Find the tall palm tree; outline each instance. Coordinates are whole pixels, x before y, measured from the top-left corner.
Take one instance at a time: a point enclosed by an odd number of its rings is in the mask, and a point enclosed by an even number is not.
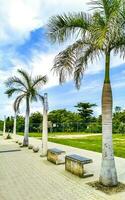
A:
[[[110,186],[117,185],[117,175],[114,158],[112,142],[112,93],[110,81],[110,59],[112,51],[115,55],[119,53],[124,56],[125,45],[124,24],[124,19],[125,13],[124,4],[123,0],[96,0],[90,2],[91,6],[93,10],[92,14],[82,13],[84,12],[76,13],[70,13],[51,17],[48,23],[48,36],[52,42],[57,42],[62,43],[73,36],[75,36],[76,40],[72,45],[70,45],[64,50],[57,55],[54,61],[54,65],[53,69],[58,76],[61,84],[66,81],[68,77],[73,77],[75,84],[78,89],[80,88],[82,77],[83,79],[84,72],[89,63],[104,56],[105,60],[105,73],[103,89],[102,94],[102,133],[103,137],[102,142],[102,162],[100,176],[100,181],[103,185]]]
[[[41,156],[43,157],[47,155],[48,143],[47,145],[48,141],[48,97],[47,93],[44,93],[43,102],[43,127],[42,142],[42,151]]]
[[[14,120],[13,125],[13,137],[17,136],[16,135],[16,126],[17,116],[17,112],[15,112]]]
[[[41,87],[46,84],[47,80],[47,78],[46,76],[42,76],[40,75],[33,78],[25,71],[23,70],[19,70],[18,68],[18,75],[19,73],[20,77],[15,76],[11,77],[6,81],[6,85],[8,88],[5,93],[9,96],[7,97],[11,97],[14,93],[19,94],[16,98],[14,104],[14,109],[16,113],[19,109],[19,107],[23,99],[25,99],[26,105],[25,121],[24,138],[23,142],[23,146],[28,146],[29,125],[30,105],[30,102],[35,101],[36,101],[39,99],[43,101],[43,96],[41,96],[38,92]]]

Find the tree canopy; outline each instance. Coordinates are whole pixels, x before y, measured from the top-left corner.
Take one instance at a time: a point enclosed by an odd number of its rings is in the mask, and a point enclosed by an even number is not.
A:
[[[51,41],[55,43],[55,42],[62,43],[70,39],[74,36],[75,38],[75,42],[62,51],[55,57],[53,69],[55,73],[59,76],[60,83],[65,82],[69,77],[73,77],[76,87],[78,88],[80,87],[82,78],[83,78],[84,72],[88,66],[90,62],[92,63],[103,55],[107,56],[106,57],[107,61],[109,61],[111,51],[114,55],[119,54],[124,57],[125,55],[125,34],[124,30],[125,18],[125,5],[123,0],[98,0],[94,1],[90,1],[89,5],[92,10],[93,8],[93,14],[81,12],[75,13],[76,12],[71,13],[53,16],[50,19],[48,23],[48,36]],[[109,71],[107,70],[105,81],[109,83]]]

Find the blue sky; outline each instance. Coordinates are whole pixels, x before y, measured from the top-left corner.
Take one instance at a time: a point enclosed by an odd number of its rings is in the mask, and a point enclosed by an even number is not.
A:
[[[4,82],[9,76],[16,75],[17,68],[22,68],[28,71],[31,75],[44,74],[42,75],[48,74],[49,81],[47,85],[40,93],[48,92],[49,98],[49,110],[64,108],[74,111],[75,110],[74,106],[79,102],[89,102],[98,104],[94,111],[96,116],[101,113],[101,93],[103,81],[104,73],[104,62],[103,58],[98,62],[90,63],[88,68],[83,79],[81,87],[79,91],[75,89],[73,81],[71,80],[61,86],[58,85],[58,77],[54,76],[50,71],[53,65],[53,60],[56,54],[64,48],[66,47],[66,44],[60,46],[58,45],[52,45],[47,39],[45,33],[45,26],[50,16],[61,13],[71,11],[80,11],[83,4],[83,9],[81,10],[87,11],[88,7],[86,4],[87,0],[68,1],[54,0],[55,1],[45,0],[19,0],[18,4],[16,0],[0,0],[0,22],[1,26],[0,35],[0,82],[1,87],[0,94],[1,98],[0,99],[0,118],[3,118],[4,115],[13,115],[13,111],[12,106],[14,98],[8,100],[7,96],[4,93],[5,89]],[[111,63],[111,77],[113,92],[114,106],[118,105],[125,108],[125,65],[123,60],[118,56],[112,56]],[[38,111],[42,110],[42,106],[38,103],[33,103],[32,106],[31,112]],[[21,114],[25,114],[25,103],[23,103],[21,110]]]

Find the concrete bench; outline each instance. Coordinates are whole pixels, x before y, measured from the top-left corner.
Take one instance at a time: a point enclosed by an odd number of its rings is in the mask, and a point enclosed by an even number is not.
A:
[[[93,174],[89,174],[85,172],[87,171],[84,170],[84,165],[87,164],[92,163],[92,159],[87,158],[74,154],[72,155],[67,155],[65,158],[65,170],[66,170],[78,176],[83,178],[93,176]]]
[[[64,164],[65,162],[65,156],[66,152],[56,148],[51,148],[53,149],[48,149],[47,154],[47,160],[54,163],[58,165],[59,164]]]

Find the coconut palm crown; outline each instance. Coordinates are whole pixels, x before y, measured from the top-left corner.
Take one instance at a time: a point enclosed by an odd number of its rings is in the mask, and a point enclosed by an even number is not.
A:
[[[65,42],[66,40],[75,36],[76,40],[73,44],[68,46],[65,50],[62,51],[55,57],[53,69],[55,73],[59,76],[59,82],[64,83],[69,77],[73,77],[76,86],[79,90],[85,69],[86,69],[91,61],[92,64],[95,59],[99,59],[103,56],[105,59],[105,71],[104,84],[102,94],[102,131],[103,135],[102,154],[102,162],[100,176],[100,182],[104,185],[109,186],[118,185],[117,176],[113,152],[112,141],[112,92],[110,82],[110,63],[111,53],[115,54],[113,55],[119,54],[124,57],[125,53],[125,34],[124,27],[125,17],[124,0],[96,0],[89,3],[91,9],[93,9],[92,14],[84,13],[85,12],[63,14],[51,17],[49,21],[47,26],[48,30],[48,36],[50,40],[54,43],[56,42],[61,43]]]
[[[25,98],[26,103],[26,107],[25,122],[24,138],[23,142],[23,146],[27,146],[28,144],[29,125],[30,104],[30,102],[35,101],[39,100],[38,99],[43,101],[43,95],[42,97],[39,93],[40,88],[45,85],[47,81],[47,77],[45,76],[39,75],[34,78],[33,78],[25,71],[21,69],[18,69],[17,71],[20,76],[20,77],[15,76],[8,78],[8,79],[5,83],[7,87],[5,94],[7,94],[9,98],[15,93],[17,96],[14,102],[14,110],[16,114],[18,110],[19,112],[19,108],[21,103]]]

